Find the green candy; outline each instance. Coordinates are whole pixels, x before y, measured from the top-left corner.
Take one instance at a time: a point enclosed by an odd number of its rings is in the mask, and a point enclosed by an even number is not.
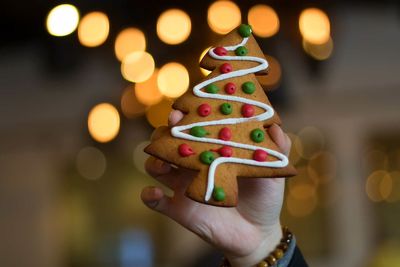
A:
[[[247,93],[245,94],[250,94],[254,93],[254,92],[256,89],[255,84],[253,82],[249,81],[246,82],[241,85],[243,92]]]
[[[215,187],[213,191],[213,199],[216,201],[221,201],[225,200],[226,195],[222,187]]]
[[[220,107],[221,114],[222,112],[224,115],[228,115],[231,114],[233,109],[231,104],[227,103],[223,103]]]
[[[214,161],[215,157],[213,152],[207,151],[205,151],[201,153],[199,157],[200,157],[200,161],[205,164],[209,165]]]
[[[253,130],[252,130],[250,134],[251,138],[254,142],[259,143],[263,141],[265,136],[265,134],[263,130],[257,128]]]
[[[219,91],[219,87],[213,83],[212,83],[207,86],[206,87],[206,92],[214,94],[218,92]]]
[[[248,54],[248,49],[244,46],[239,46],[239,47],[235,49],[235,54],[238,56],[244,56]]]
[[[190,133],[192,136],[199,137],[203,137],[209,133],[201,126],[195,126],[190,129]]]
[[[244,37],[249,37],[251,35],[252,31],[252,29],[250,25],[245,24],[241,24],[239,27],[238,31],[241,36]]]

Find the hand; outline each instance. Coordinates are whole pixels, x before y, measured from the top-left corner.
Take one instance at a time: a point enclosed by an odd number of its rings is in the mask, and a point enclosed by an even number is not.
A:
[[[141,196],[144,203],[149,207],[171,218],[206,241],[222,251],[233,267],[247,267],[255,265],[272,252],[282,237],[281,225],[279,219],[283,201],[284,187],[285,178],[277,178],[261,179],[253,178],[239,179],[239,199],[238,206],[234,208],[223,208],[200,204],[183,195],[195,172],[173,168],[169,164],[151,157],[146,163],[146,170],[153,177],[173,190],[175,194],[171,197],[165,195],[160,187],[147,187],[143,189]],[[272,125],[268,130],[269,135],[285,154],[289,153],[291,142],[278,125]],[[184,117],[180,111],[173,111],[170,115],[170,124],[174,125]]]

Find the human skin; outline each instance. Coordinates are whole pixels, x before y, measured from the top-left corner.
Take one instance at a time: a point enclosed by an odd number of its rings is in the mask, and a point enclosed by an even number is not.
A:
[[[232,267],[248,267],[253,266],[268,256],[275,248],[282,237],[280,218],[284,194],[285,178],[270,178],[266,179],[254,178],[238,179],[239,191],[239,201],[237,206],[233,208],[224,208],[201,204],[186,197],[185,192],[195,173],[191,171],[172,167],[167,163],[150,156],[145,165],[147,172],[153,177],[174,191],[173,196],[167,196],[160,187],[149,186],[143,189],[141,195],[142,200],[148,207],[165,215],[174,220],[212,245],[223,252],[225,256],[229,261]],[[268,128],[267,132],[283,153],[288,155],[291,145],[291,141],[278,125],[275,124]],[[174,125],[180,121],[184,115],[176,110],[170,113],[169,121],[170,125]]]

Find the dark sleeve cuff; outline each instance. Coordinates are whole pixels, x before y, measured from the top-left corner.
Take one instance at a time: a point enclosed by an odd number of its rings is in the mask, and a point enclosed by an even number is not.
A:
[[[292,258],[288,266],[286,267],[308,267],[308,265],[305,260],[300,250],[296,245],[295,247]]]

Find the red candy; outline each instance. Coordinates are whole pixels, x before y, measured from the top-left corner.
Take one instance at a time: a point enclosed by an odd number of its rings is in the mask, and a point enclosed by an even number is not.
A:
[[[223,73],[228,73],[232,71],[233,70],[232,66],[228,63],[225,63],[220,66],[220,71]]]
[[[197,110],[199,115],[203,117],[204,117],[208,116],[211,112],[211,106],[209,104],[205,103],[199,106]]]
[[[184,143],[180,145],[179,144],[178,150],[179,154],[183,157],[187,157],[195,154],[195,153],[190,146]]]
[[[227,55],[227,50],[223,47],[217,47],[214,49],[214,53],[220,56],[224,56]]]
[[[253,159],[257,161],[262,162],[266,161],[268,154],[266,151],[259,149],[255,150],[255,151],[253,155]]]
[[[219,139],[226,140],[224,141],[229,141],[231,139],[232,135],[231,130],[227,127],[222,128],[219,132],[219,136],[218,134]]]
[[[221,155],[219,156],[226,157],[231,157],[233,153],[233,151],[231,147],[227,146],[224,146],[215,151],[217,152]]]
[[[254,115],[255,111],[254,107],[252,105],[248,104],[244,104],[241,109],[241,112],[243,116],[249,118],[247,117],[252,117]]]
[[[234,94],[236,90],[236,85],[234,83],[230,82],[226,84],[225,83],[224,89],[227,94]]]

